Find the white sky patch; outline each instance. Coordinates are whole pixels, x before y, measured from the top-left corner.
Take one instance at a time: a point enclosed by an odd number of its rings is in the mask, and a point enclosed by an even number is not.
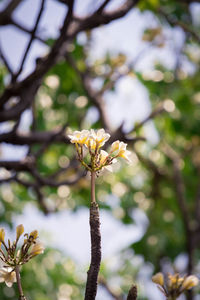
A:
[[[0,159],[3,160],[9,160],[11,161],[20,160],[26,157],[27,151],[28,151],[28,147],[26,146],[20,146],[16,145],[14,146],[10,144],[2,143],[1,146],[1,155]]]
[[[125,77],[117,82],[115,91],[113,92],[111,91],[106,93],[106,106],[108,114],[112,122],[111,123],[113,126],[115,128],[119,126],[124,122],[124,125],[126,132],[134,127],[134,122],[138,121],[142,119],[149,114],[151,110],[150,103],[148,99],[148,92],[140,82],[135,78]]]
[[[4,143],[2,143],[1,146],[1,160],[20,160],[26,157],[27,151],[28,151],[28,147],[26,145],[20,146],[22,145],[15,145]],[[27,110],[22,113],[22,114],[19,127],[18,130],[22,135],[22,133],[24,134],[29,132],[29,128],[31,124],[32,119],[32,115],[30,110]],[[8,122],[5,122],[4,124],[0,126],[0,130],[3,132],[7,131],[7,127],[11,127],[10,126]]]
[[[24,132],[22,133],[27,133],[31,130],[29,130],[32,123],[32,115],[31,110],[27,109],[29,110],[26,110],[22,113],[20,123],[18,129],[20,132],[20,133]]]

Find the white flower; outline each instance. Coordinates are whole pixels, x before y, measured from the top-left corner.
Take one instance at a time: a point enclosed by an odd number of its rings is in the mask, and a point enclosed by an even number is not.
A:
[[[30,255],[31,257],[35,256],[39,254],[42,254],[43,253],[45,248],[43,244],[39,241],[36,241],[36,242],[33,246],[31,250]]]
[[[118,140],[113,143],[112,142],[110,153],[115,153],[113,154],[117,157],[121,157],[128,161],[129,163],[130,161],[129,156],[131,152],[127,150],[126,151],[127,144],[123,143],[125,142],[121,142]]]
[[[16,274],[14,270],[13,272],[13,268],[9,267],[4,267],[0,269],[0,282],[5,282],[8,287],[11,287],[12,286],[15,281],[16,283]]]
[[[182,286],[183,289],[187,289],[187,290],[192,288],[193,287],[198,285],[199,281],[199,280],[196,276],[192,275],[191,275],[187,277],[186,278],[183,283]]]
[[[109,155],[106,151],[102,150],[100,152],[100,165],[104,165],[106,161],[109,156]],[[112,166],[110,165],[105,165],[104,168],[111,172],[113,171]],[[117,162],[116,158],[115,160],[114,158],[112,161],[112,164]]]
[[[106,151],[102,150],[100,152],[100,165],[102,165],[106,162],[106,158],[107,159],[109,155]]]
[[[70,135],[68,135],[69,138],[71,143],[74,143],[82,145],[85,144],[85,143],[89,136],[90,132],[87,130],[83,130],[81,131],[75,131]]]
[[[98,148],[102,147],[110,137],[110,134],[106,133],[104,129],[100,129],[95,131],[96,130],[92,129],[91,128],[89,137],[87,141],[87,146],[94,150],[96,149],[96,146],[98,146]]]

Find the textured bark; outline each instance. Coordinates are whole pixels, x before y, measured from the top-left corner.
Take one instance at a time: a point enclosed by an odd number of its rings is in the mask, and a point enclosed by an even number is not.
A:
[[[94,300],[96,296],[97,290],[98,273],[99,273],[101,258],[101,242],[100,225],[99,210],[98,205],[95,201],[95,172],[92,172],[91,177],[91,196],[90,217],[90,224],[91,246],[91,260],[90,267],[87,274],[87,279],[85,295],[85,300]]]
[[[136,300],[137,298],[137,289],[136,285],[133,285],[129,291],[127,298],[127,300]]]

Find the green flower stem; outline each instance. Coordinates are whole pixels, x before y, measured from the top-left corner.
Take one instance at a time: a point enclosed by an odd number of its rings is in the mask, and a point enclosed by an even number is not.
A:
[[[93,170],[91,173],[91,195],[90,216],[90,225],[91,247],[91,261],[89,269],[87,275],[87,279],[85,295],[85,300],[94,300],[96,296],[97,291],[97,287],[98,275],[100,267],[101,259],[101,237],[100,228],[99,209],[95,199],[95,173]]]
[[[95,202],[94,203],[96,202],[95,195],[95,173],[93,170],[91,173],[91,202]]]
[[[23,293],[21,282],[19,268],[18,264],[15,268],[17,282],[19,293],[19,300],[26,300],[26,298]]]

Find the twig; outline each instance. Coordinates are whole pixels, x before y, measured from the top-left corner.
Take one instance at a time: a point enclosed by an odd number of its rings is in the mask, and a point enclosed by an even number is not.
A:
[[[185,23],[175,19],[174,18],[170,16],[170,14],[165,13],[165,11],[160,8],[159,7],[159,13],[160,11],[161,15],[163,15],[170,25],[177,26],[181,27],[182,28],[184,32],[188,33],[198,42],[200,42],[200,36],[191,28]]]
[[[185,186],[180,169],[180,159],[179,157],[173,149],[167,144],[165,144],[163,148],[163,150],[168,157],[172,160],[173,164],[173,180],[177,198],[177,202],[179,206],[180,211],[182,215],[182,220],[185,228],[186,238],[186,247],[188,255],[188,263],[187,270],[188,274],[192,274],[194,266],[194,251],[196,246],[195,245],[194,241],[195,237],[194,230],[191,228],[190,223],[190,216],[188,211],[187,202],[185,196]],[[192,300],[192,295],[190,292],[190,298],[188,299]]]
[[[97,10],[96,12],[97,14],[101,13],[110,1],[111,0],[105,0],[100,6]]]
[[[12,78],[12,82],[14,82],[21,72],[22,72],[23,68],[25,62],[29,51],[31,47],[33,41],[35,37],[35,34],[37,30],[39,23],[41,19],[42,14],[44,10],[44,8],[45,0],[42,0],[40,9],[37,17],[36,20],[34,27],[32,31],[30,39],[26,49],[24,53],[20,67],[18,71]]]
[[[139,123],[134,127],[133,131],[137,131],[140,128],[146,123],[150,120],[154,118],[158,115],[163,113],[164,111],[165,113],[165,110],[163,106],[164,105],[159,105],[156,109],[149,114],[144,120]]]
[[[10,24],[14,26],[24,32],[28,34],[32,34],[32,30],[30,30],[17,22],[15,20],[11,19],[9,23]],[[47,45],[46,41],[37,35],[35,33],[34,39],[35,39],[44,44]]]
[[[76,71],[80,78],[83,86],[87,94],[90,99],[94,104],[97,108],[99,112],[101,121],[104,128],[109,131],[110,129],[110,123],[105,109],[105,105],[103,100],[101,94],[95,91],[94,90],[91,85],[91,79],[89,75],[89,70],[85,71],[87,72],[82,72],[79,70],[73,57],[68,54],[66,54],[65,57],[68,62],[73,68]]]

